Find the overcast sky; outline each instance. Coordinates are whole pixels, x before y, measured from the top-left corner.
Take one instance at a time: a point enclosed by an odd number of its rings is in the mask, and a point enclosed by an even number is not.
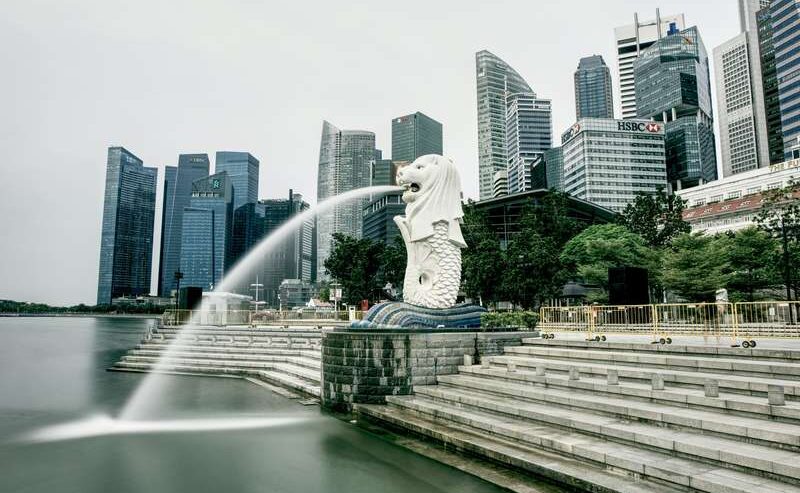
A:
[[[420,110],[444,124],[444,151],[460,165],[465,195],[477,196],[477,142],[474,52],[489,49],[514,67],[541,97],[553,99],[554,139],[574,121],[573,73],[581,55],[602,54],[615,77],[615,107],[618,103],[613,27],[631,23],[636,10],[642,18],[653,18],[659,5],[663,14],[685,13],[687,25],[697,25],[708,51],[738,33],[736,0],[672,1],[631,0],[403,1],[274,2],[265,0],[189,1],[81,1],[4,0],[0,20],[0,159],[2,238],[0,242],[0,299],[39,301],[55,304],[94,303],[96,296],[100,230],[107,146],[122,145],[152,166],[176,165],[177,154],[223,150],[249,151],[261,161],[260,198],[285,196],[290,187],[314,201],[321,121],[325,118],[341,128],[376,131],[378,146],[390,155],[390,118]]]

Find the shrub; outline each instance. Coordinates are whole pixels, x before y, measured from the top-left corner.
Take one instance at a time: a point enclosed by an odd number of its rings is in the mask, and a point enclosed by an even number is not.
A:
[[[514,311],[512,312],[490,312],[484,313],[481,317],[481,325],[485,328],[494,328],[511,327],[532,329],[536,327],[539,318],[538,313],[530,311]]]

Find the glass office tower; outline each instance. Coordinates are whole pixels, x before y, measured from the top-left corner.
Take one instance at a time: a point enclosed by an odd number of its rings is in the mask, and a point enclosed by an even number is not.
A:
[[[143,166],[143,161],[122,147],[108,147],[105,192],[103,209],[98,284],[97,304],[110,304],[112,299],[123,295],[128,296],[146,295],[150,293],[157,169]]]
[[[508,162],[506,147],[506,139],[507,95],[515,93],[532,93],[533,91],[526,81],[512,68],[501,59],[488,51],[484,50],[476,53],[476,74],[478,133],[479,195],[480,200],[491,198],[493,194],[494,177],[497,172],[507,170]]]
[[[613,118],[612,82],[609,69],[601,55],[593,55],[593,56],[581,58],[574,76],[576,111],[576,120],[584,117],[605,118]]]
[[[392,121],[392,159],[396,161],[414,161],[417,157],[429,154],[443,155],[442,130],[442,124],[420,112],[395,118]]]
[[[180,269],[184,276],[181,285],[197,287],[210,291],[220,282],[225,272],[232,235],[232,208],[234,193],[231,181],[226,172],[221,172],[193,182],[189,206],[184,209],[183,216],[181,256]]]
[[[220,151],[216,153],[215,168],[215,173],[226,172],[234,190],[234,198],[233,209],[235,210],[247,203],[256,203],[258,199],[259,171],[259,160],[249,153],[245,152]]]
[[[373,132],[354,130],[341,130],[324,120],[321,137],[318,177],[317,198],[319,202],[352,190],[369,186],[371,166],[376,157],[375,136]],[[317,279],[326,279],[324,263],[330,252],[333,233],[341,233],[360,238],[362,234],[362,209],[369,199],[365,198],[338,205],[331,211],[319,215],[317,219]]]
[[[637,110],[640,118],[651,119],[664,124],[668,182],[673,191],[715,180],[717,175],[708,57],[696,26],[682,31],[673,30],[640,54],[634,65],[634,70]]]
[[[507,101],[506,132],[506,151],[508,159],[507,168],[507,193],[511,194],[526,191],[532,189],[531,173],[532,165],[537,158],[541,157],[543,152],[552,146],[552,115],[551,100],[537,98],[533,93],[508,94]]]
[[[784,151],[779,91],[773,38],[772,19],[769,7],[760,9],[756,14],[761,72],[762,85],[764,93],[764,103],[766,123],[767,140],[769,152],[769,164],[777,164],[784,161]]]
[[[208,154],[180,154],[178,161],[178,166],[166,166],[162,213],[162,227],[158,292],[160,296],[169,297],[176,287],[175,272],[180,270],[180,260],[182,237],[183,211],[189,204],[192,192],[192,184],[197,180],[208,176],[210,164]]]
[[[797,75],[800,70],[800,57],[796,56],[800,48],[800,2],[796,0],[773,0],[770,6],[770,12],[772,27],[772,42],[774,50],[776,73],[778,84],[779,99],[784,150],[784,158],[788,160],[800,157],[800,86]]]

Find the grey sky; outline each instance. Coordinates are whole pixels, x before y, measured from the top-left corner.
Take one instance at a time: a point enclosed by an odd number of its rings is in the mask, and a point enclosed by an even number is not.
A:
[[[664,14],[685,13],[687,25],[698,25],[710,56],[713,47],[738,33],[736,0],[692,1],[613,0],[533,1],[441,1],[277,2],[252,0],[204,1],[75,1],[5,0],[0,18],[0,109],[0,160],[2,236],[0,243],[0,298],[67,304],[95,301],[106,146],[123,145],[153,167],[176,163],[178,153],[248,150],[261,160],[260,197],[284,196],[290,187],[314,200],[321,120],[327,119],[339,127],[375,130],[379,147],[390,154],[390,118],[419,110],[444,123],[444,151],[459,164],[466,196],[477,196],[477,147],[474,52],[486,48],[510,63],[542,97],[553,99],[555,140],[574,121],[573,73],[581,56],[600,53],[615,72],[613,27],[631,22],[635,10],[644,18],[652,18],[658,5]]]

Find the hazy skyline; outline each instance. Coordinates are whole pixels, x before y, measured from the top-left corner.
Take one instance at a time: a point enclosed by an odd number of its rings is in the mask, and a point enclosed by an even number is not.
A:
[[[708,52],[739,32],[736,0],[707,2],[631,0],[558,2],[554,1],[440,2],[297,2],[289,4],[251,1],[210,2],[6,1],[0,24],[0,61],[7,71],[0,81],[4,112],[0,127],[3,239],[0,243],[0,298],[60,304],[93,303],[96,295],[103,193],[107,146],[122,145],[159,171],[159,184],[163,179],[163,165],[176,165],[179,153],[214,153],[219,150],[249,151],[261,161],[259,198],[286,196],[290,187],[314,203],[320,136],[323,118],[344,129],[373,130],[386,157],[390,154],[391,118],[420,111],[444,124],[444,151],[461,169],[465,196],[477,197],[477,138],[474,52],[485,48],[502,58],[523,76],[540,97],[553,100],[554,144],[574,120],[573,74],[581,57],[600,53],[613,73],[615,110],[619,106],[613,27],[632,23],[634,12],[649,20],[660,6],[662,14],[685,13],[687,26],[697,25]],[[159,186],[155,241],[159,242],[161,190]]]

